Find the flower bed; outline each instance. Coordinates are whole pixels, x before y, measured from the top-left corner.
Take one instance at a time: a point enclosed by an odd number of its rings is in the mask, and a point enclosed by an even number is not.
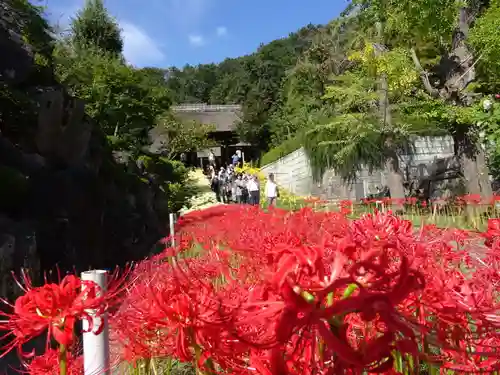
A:
[[[492,221],[488,232],[482,233],[426,226],[415,230],[411,222],[386,214],[368,215],[353,221],[340,213],[315,211],[308,209],[292,212],[276,209],[265,212],[257,207],[237,205],[222,205],[184,215],[177,224],[176,248],[168,248],[161,254],[138,264],[121,299],[120,309],[111,312],[110,321],[114,352],[117,362],[140,363],[170,363],[170,359],[192,363],[200,374],[348,374],[385,373],[389,374],[498,372],[500,368],[500,231],[496,221]]]

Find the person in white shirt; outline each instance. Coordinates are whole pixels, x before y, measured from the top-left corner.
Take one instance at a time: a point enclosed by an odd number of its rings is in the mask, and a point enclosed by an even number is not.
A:
[[[279,196],[279,193],[278,188],[274,180],[274,174],[271,173],[269,176],[267,183],[266,181],[265,192],[269,207],[270,206],[274,206],[276,205],[276,201]]]
[[[208,154],[209,165],[211,165],[215,167],[215,155],[213,151],[211,149]]]
[[[256,176],[249,176],[248,182],[247,183],[247,187],[249,194],[249,203],[253,205],[258,205],[259,203],[259,185],[257,181],[256,180]]]

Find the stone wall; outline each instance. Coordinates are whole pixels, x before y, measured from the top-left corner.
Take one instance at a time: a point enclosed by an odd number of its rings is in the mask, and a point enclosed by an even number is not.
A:
[[[278,184],[289,191],[300,196],[306,196],[311,194],[313,187],[312,174],[309,161],[303,149],[301,148],[278,160],[261,168],[262,172],[267,175],[273,173]]]
[[[315,195],[327,199],[347,199],[358,200],[370,194],[376,193],[378,187],[386,186],[386,177],[383,171],[374,171],[370,173],[367,169],[362,171],[355,182],[349,186],[343,183],[333,170],[327,171],[324,175],[320,183],[313,183],[311,168],[307,156],[302,148],[280,159],[261,168],[264,174],[275,173],[277,183],[294,194],[301,196]],[[439,165],[453,156],[454,146],[452,137],[419,137],[414,141],[413,152],[401,156],[401,165],[407,180],[420,180],[428,178],[436,171]]]
[[[162,204],[160,190],[153,176],[141,170],[134,160],[116,155],[98,124],[86,115],[83,101],[72,97],[55,79],[50,63],[43,67],[35,63],[31,50],[12,23],[22,23],[24,14],[16,14],[9,4],[0,3],[0,86],[4,93],[0,99],[0,298],[12,299],[18,291],[12,285],[12,271],[19,275],[22,269],[29,269],[36,283],[43,271],[50,272],[57,264],[62,272],[94,268],[109,268],[148,256],[153,246],[167,233],[160,216]]]

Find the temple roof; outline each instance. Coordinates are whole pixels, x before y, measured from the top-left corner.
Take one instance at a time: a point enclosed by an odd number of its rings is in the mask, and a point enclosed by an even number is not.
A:
[[[241,105],[218,105],[196,104],[182,104],[184,105],[173,106],[172,110],[178,118],[189,121],[193,120],[203,124],[212,124],[216,126],[216,132],[223,132],[234,131],[241,115]]]

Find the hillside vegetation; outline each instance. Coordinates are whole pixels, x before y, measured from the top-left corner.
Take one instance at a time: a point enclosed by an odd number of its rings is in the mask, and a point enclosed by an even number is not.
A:
[[[392,198],[402,198],[403,175],[397,158],[402,152],[411,153],[411,139],[418,135],[451,135],[455,142],[455,161],[459,165],[467,191],[471,194],[492,195],[487,174],[498,175],[498,123],[500,111],[495,96],[499,89],[500,68],[498,56],[500,40],[499,21],[500,9],[499,0],[437,1],[378,1],[356,0],[350,2],[345,11],[326,25],[305,27],[287,37],[261,46],[253,54],[212,64],[169,69],[167,85],[173,93],[173,102],[242,103],[244,114],[238,130],[242,138],[258,146],[263,154],[261,161],[268,163],[304,145],[311,160],[315,177],[319,179],[326,168],[333,168],[346,180],[353,180],[360,168],[383,169],[388,172]]]

